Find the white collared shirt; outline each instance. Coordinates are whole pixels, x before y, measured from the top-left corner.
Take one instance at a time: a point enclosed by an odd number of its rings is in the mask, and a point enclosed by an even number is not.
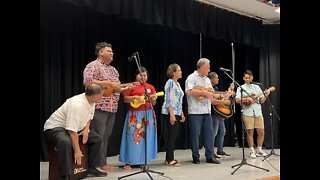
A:
[[[76,95],[66,100],[64,104],[57,109],[49,118],[45,123],[44,126],[44,130],[51,129],[58,127],[62,127],[66,129],[66,130],[70,130],[76,132],[81,131],[86,126],[88,121],[93,119],[93,117],[95,109],[95,103],[90,104],[85,96],[85,93],[81,93],[83,94]]]

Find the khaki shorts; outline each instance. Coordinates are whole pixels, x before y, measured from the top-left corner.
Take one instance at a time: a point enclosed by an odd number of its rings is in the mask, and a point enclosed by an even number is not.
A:
[[[245,124],[246,128],[246,129],[250,129],[259,128],[264,129],[264,121],[263,116],[247,116],[243,115],[243,120]]]

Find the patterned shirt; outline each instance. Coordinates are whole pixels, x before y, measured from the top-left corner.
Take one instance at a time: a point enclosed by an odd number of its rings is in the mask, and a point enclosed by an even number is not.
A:
[[[188,114],[211,114],[211,101],[207,98],[203,98],[203,100],[198,100],[193,96],[191,96],[187,95],[188,109]],[[187,77],[185,85],[185,92],[187,92],[189,90],[193,89],[197,86],[201,86],[207,89],[211,88],[212,90],[212,87],[210,79],[206,76],[203,77],[199,76],[198,72],[196,71],[195,71]]]
[[[262,116],[261,104],[254,103],[249,106],[242,106],[243,111],[243,115],[250,116]],[[251,94],[255,94],[257,96],[255,97],[261,98],[263,95],[263,93],[261,89],[258,85],[252,84],[243,84],[241,87],[245,90],[251,95]],[[242,88],[237,88],[236,98],[241,98],[241,96],[240,89]],[[243,92],[242,95],[243,97],[248,96],[247,93]]]
[[[182,112],[182,105],[184,93],[180,86],[179,82],[176,82],[171,79],[169,79],[166,83],[164,89],[165,93],[164,98],[164,102],[162,108],[162,114],[169,114],[169,107],[172,107],[175,115],[179,115],[180,116]]]
[[[105,64],[104,65],[100,59],[97,59],[91,62],[85,67],[83,75],[84,77],[84,84],[91,82],[94,80],[100,80],[98,81],[107,80],[111,80],[109,81],[120,83],[118,71],[112,66]],[[112,112],[114,113],[117,112],[118,106],[118,102],[120,97],[120,93],[112,93],[110,96],[104,97],[97,103],[96,104],[96,109],[99,109],[103,111]]]

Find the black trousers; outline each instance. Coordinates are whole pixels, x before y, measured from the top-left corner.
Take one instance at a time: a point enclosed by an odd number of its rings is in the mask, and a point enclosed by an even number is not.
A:
[[[173,125],[171,124],[170,123],[170,116],[168,115],[162,114],[162,119],[164,122],[167,134],[166,132],[163,137],[166,145],[166,160],[169,162],[173,160],[174,160],[174,156],[175,144],[177,137],[179,133],[179,128],[181,116],[176,115],[176,121]]]
[[[59,127],[47,130],[44,132],[47,139],[55,143],[56,154],[58,165],[59,175],[62,176],[70,175],[71,173],[72,161],[71,163],[72,147],[71,139],[68,132],[64,128],[60,127]],[[87,142],[88,152],[88,167],[91,168],[99,167],[105,164],[105,159],[103,154],[102,143],[102,137],[95,132],[94,131],[90,131],[89,133],[89,137]]]
[[[98,110],[100,109],[96,109],[94,115],[93,119],[91,122],[90,126],[90,130],[92,130],[99,134],[102,138],[103,148],[103,153],[105,158],[104,162],[107,163],[107,157],[108,153],[107,153],[109,142],[110,137],[111,137],[114,125],[116,112],[114,113]]]

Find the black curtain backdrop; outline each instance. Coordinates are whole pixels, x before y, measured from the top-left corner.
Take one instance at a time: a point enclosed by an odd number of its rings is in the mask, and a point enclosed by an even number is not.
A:
[[[280,117],[280,25],[263,25],[259,21],[231,13],[217,8],[192,1],[172,0],[142,0],[138,1],[120,0],[112,0],[106,1],[98,0],[78,1],[64,0],[66,1],[42,0],[40,4],[40,137],[40,161],[48,161],[47,144],[42,132],[44,124],[48,117],[68,98],[84,91],[83,82],[83,69],[90,61],[95,60],[94,47],[97,42],[105,41],[113,44],[114,60],[111,65],[117,68],[122,83],[131,82],[136,68],[135,62],[128,62],[127,58],[134,52],[139,52],[142,65],[149,69],[149,83],[153,84],[157,91],[162,91],[167,78],[165,74],[169,64],[178,63],[183,71],[183,78],[178,80],[184,90],[186,77],[196,69],[196,62],[200,57],[200,53],[211,60],[211,71],[218,72],[220,79],[220,88],[226,90],[231,80],[218,70],[219,67],[231,68],[231,41],[235,44],[236,63],[235,80],[243,84],[242,78],[244,70],[249,69],[253,71],[255,80],[264,83],[267,87],[276,86],[276,91],[269,97]],[[115,124],[108,151],[108,156],[118,155],[119,151],[124,119],[127,108],[121,96]],[[235,146],[235,138],[241,139],[241,129],[238,111],[234,116],[226,121],[227,132],[225,139],[225,146]],[[158,124],[159,151],[164,151],[164,143],[161,138],[165,130],[160,116],[163,99],[160,97],[155,108]],[[184,123],[181,127],[180,133],[176,144],[177,149],[189,149],[188,123]],[[265,144],[267,148],[271,147],[269,115],[267,103],[264,105],[266,133]],[[274,147],[280,147],[279,127],[281,122],[274,116]],[[185,97],[183,106],[185,114],[187,114],[187,103]],[[200,41],[200,33],[202,33],[202,41]]]

